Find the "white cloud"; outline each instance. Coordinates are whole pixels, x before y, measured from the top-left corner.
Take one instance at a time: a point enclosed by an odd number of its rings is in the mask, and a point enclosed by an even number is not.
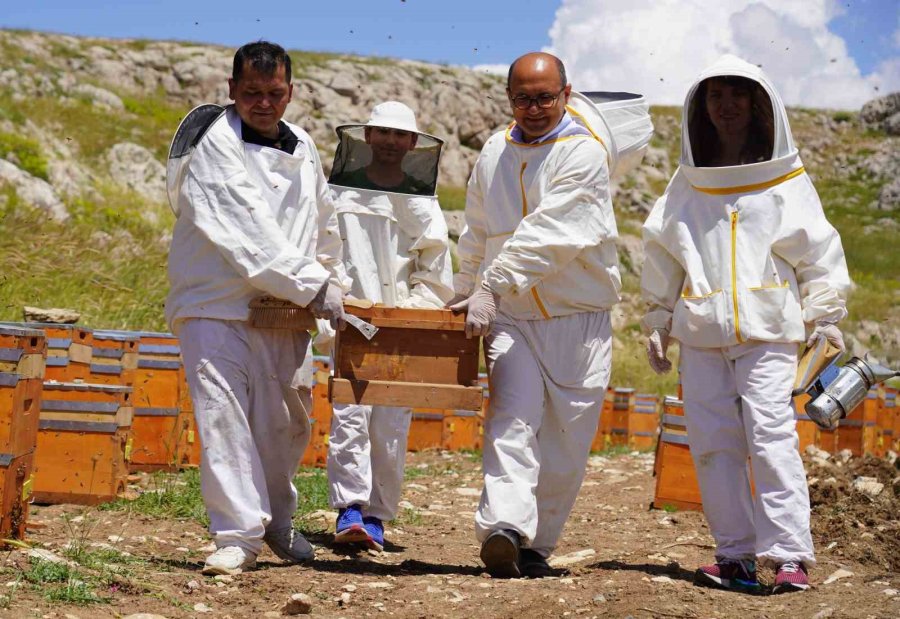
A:
[[[480,64],[472,67],[472,70],[493,75],[507,76],[509,65],[505,64]]]
[[[856,109],[877,95],[900,89],[900,56],[886,59],[871,74],[862,76],[843,39],[828,29],[828,22],[843,10],[835,0],[806,0],[802,2],[721,0],[563,0],[549,33],[551,45],[548,49],[565,61],[573,86],[589,90],[626,90],[644,93],[652,103],[680,104],[696,75],[724,53],[732,53],[762,67],[772,79],[787,104],[821,108]],[[893,37],[900,41],[900,29]]]

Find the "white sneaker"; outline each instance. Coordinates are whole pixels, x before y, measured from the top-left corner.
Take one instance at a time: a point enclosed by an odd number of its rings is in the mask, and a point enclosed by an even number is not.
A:
[[[235,546],[226,546],[217,549],[214,553],[207,557],[202,572],[205,575],[234,575],[239,574],[245,569],[255,567],[257,555],[241,547]]]
[[[287,528],[277,531],[267,532],[263,539],[274,553],[283,560],[293,563],[300,563],[314,558],[314,550],[311,545],[301,533],[291,528]]]

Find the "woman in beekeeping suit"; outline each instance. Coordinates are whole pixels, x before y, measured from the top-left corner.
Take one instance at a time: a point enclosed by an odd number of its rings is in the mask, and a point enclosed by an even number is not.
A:
[[[846,315],[845,298],[850,282],[839,234],[826,220],[820,201],[795,148],[783,102],[764,73],[757,67],[727,54],[698,77],[686,98],[683,117],[681,165],[644,224],[643,235],[646,256],[642,276],[642,294],[649,306],[641,322],[647,334],[650,366],[660,374],[672,368],[665,354],[670,336],[681,343],[680,367],[688,436],[703,500],[704,512],[716,542],[716,563],[698,568],[694,579],[699,584],[739,590],[757,590],[756,561],[777,567],[774,593],[808,589],[807,569],[815,564],[809,522],[810,508],[805,474],[798,449],[791,392],[797,369],[798,344],[824,337],[843,350],[843,341],[836,323]],[[751,495],[747,464],[749,456],[756,495]]]
[[[435,193],[442,140],[418,131],[414,111],[401,102],[389,101],[375,106],[368,123],[337,127],[339,142],[330,179],[343,243],[343,259],[353,282],[350,295],[389,307],[439,309],[453,296],[448,230]],[[410,408],[335,404],[327,461],[331,504],[339,509],[335,543],[361,542],[380,550],[384,545],[383,521],[396,517],[403,477],[407,438],[411,417]],[[315,343],[321,351],[330,347],[331,331],[325,321],[320,321],[320,334]]]

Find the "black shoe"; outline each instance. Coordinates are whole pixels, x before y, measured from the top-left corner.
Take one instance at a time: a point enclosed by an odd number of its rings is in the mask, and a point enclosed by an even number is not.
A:
[[[552,576],[552,570],[545,558],[536,551],[529,549],[521,549],[519,555],[518,565],[521,575],[527,578],[542,578]]]
[[[489,574],[495,578],[518,578],[522,575],[519,567],[520,543],[520,536],[516,531],[502,529],[493,531],[484,541],[481,548],[480,557],[484,563]]]

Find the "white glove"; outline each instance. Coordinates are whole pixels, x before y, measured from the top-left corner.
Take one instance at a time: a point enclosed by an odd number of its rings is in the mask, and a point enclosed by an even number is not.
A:
[[[327,319],[335,330],[339,330],[343,331],[346,327],[343,305],[343,293],[341,289],[326,282],[319,291],[307,307],[311,312],[315,318]]]
[[[657,374],[663,374],[668,373],[673,366],[667,357],[667,352],[669,341],[669,334],[667,330],[659,328],[655,328],[648,338],[647,347],[648,360],[651,367]]]
[[[467,299],[451,305],[450,309],[456,313],[467,312],[465,329],[467,338],[489,335],[492,330],[499,303],[499,295],[498,295],[482,285]]]
[[[846,349],[841,332],[835,324],[824,322],[817,322],[813,331],[806,343],[807,347],[811,347],[815,345],[816,340],[823,337],[833,345],[845,353]]]

